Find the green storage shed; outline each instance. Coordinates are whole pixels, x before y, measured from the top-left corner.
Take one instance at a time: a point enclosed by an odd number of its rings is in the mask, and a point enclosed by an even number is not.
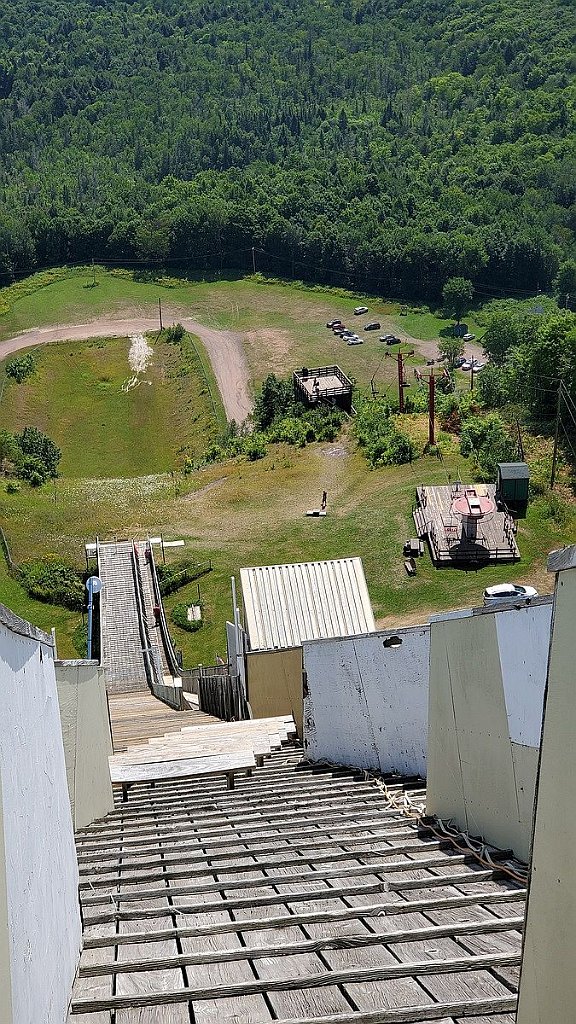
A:
[[[496,497],[510,507],[519,507],[527,505],[529,492],[529,466],[523,462],[515,462],[513,463],[500,463],[497,467]]]

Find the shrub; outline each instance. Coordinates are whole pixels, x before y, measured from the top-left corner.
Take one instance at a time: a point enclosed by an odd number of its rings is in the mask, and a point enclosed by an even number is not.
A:
[[[16,481],[12,480],[7,483],[5,490],[7,494],[17,494],[20,490],[20,484]]]
[[[47,603],[60,605],[75,610],[80,610],[84,607],[85,599],[85,591],[82,574],[72,564],[57,556],[50,556],[25,562],[19,567],[20,580],[30,596]]]
[[[212,563],[206,562],[194,562],[187,560],[181,560],[166,564],[160,563],[156,567],[160,588],[162,596],[172,593],[210,571]]]
[[[203,618],[196,620],[189,620],[187,615],[188,609],[188,605],[182,602],[175,605],[171,612],[171,616],[173,623],[182,629],[190,632],[194,632],[201,628],[203,624]]]
[[[411,461],[414,454],[413,444],[409,437],[398,430],[390,415],[390,409],[385,401],[379,400],[374,402],[362,401],[359,405],[357,416],[354,425],[354,432],[360,446],[364,451],[367,461],[373,468],[395,464],[403,464]]]
[[[32,353],[29,353],[8,363],[6,367],[6,375],[20,383],[21,383],[35,371],[36,365],[34,357]]]

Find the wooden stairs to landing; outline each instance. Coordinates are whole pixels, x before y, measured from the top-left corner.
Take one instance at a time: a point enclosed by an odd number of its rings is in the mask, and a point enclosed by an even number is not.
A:
[[[112,755],[109,759],[112,784],[121,784],[123,801],[127,801],[129,788],[135,783],[225,773],[229,790],[235,787],[235,772],[243,769],[249,772],[256,766],[262,767],[265,757],[271,756],[272,751],[281,749],[282,743],[295,735],[296,729],[292,716],[260,720],[252,720],[192,726],[151,739],[147,743],[128,747],[125,752]]]
[[[354,771],[302,763],[299,749],[283,746],[249,777],[241,776],[234,791],[226,791],[224,778],[210,777],[137,784],[111,814],[77,834],[85,944],[68,1024],[263,1024],[276,1020],[289,1024],[431,1024],[514,1024],[525,892],[519,883],[501,873],[502,861],[488,868],[434,835],[427,826],[417,826],[391,805],[377,784]],[[390,787],[401,797],[403,786],[398,779]]]

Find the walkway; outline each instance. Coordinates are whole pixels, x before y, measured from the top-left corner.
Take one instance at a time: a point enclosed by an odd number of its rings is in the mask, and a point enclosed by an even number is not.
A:
[[[125,751],[128,746],[147,743],[149,739],[171,733],[178,733],[185,727],[215,723],[220,720],[197,710],[176,711],[154,697],[150,691],[138,691],[118,694],[110,694],[108,698],[114,753]]]
[[[133,786],[127,802],[77,836],[84,926],[84,950],[68,1024],[265,1024],[273,1020],[302,1024],[401,1024],[440,1021],[444,1024],[514,1024],[525,892],[515,882],[441,842],[427,829],[417,829],[390,805],[377,785],[349,771],[300,765],[300,751],[286,746],[228,792],[224,778],[174,780]]]

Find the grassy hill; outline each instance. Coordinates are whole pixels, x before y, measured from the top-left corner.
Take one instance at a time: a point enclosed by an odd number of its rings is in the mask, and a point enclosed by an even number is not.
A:
[[[545,494],[535,500],[519,530],[520,564],[469,572],[433,569],[427,557],[419,561],[417,577],[409,579],[403,569],[402,543],[413,531],[411,515],[417,483],[441,483],[471,474],[455,445],[447,443],[443,464],[434,456],[420,456],[410,465],[370,471],[347,431],[334,444],[322,443],[300,450],[283,445],[271,446],[265,458],[255,463],[228,461],[186,476],[169,470],[181,444],[201,445],[208,431],[217,427],[204,407],[202,423],[195,425],[184,403],[197,401],[203,386],[200,375],[175,376],[174,346],[156,343],[150,372],[155,384],[124,394],[120,387],[127,374],[127,339],[56,344],[37,349],[38,371],[26,384],[5,386],[0,405],[0,425],[16,429],[34,411],[63,448],[62,476],[51,485],[8,495],[0,485],[0,518],[16,561],[50,552],[68,555],[82,566],[87,539],[163,533],[166,538],[184,538],[186,556],[198,560],[211,557],[215,570],[199,582],[207,622],[196,635],[175,632],[189,663],[212,663],[217,654],[224,654],[224,623],[231,611],[230,578],[246,565],[357,555],[362,557],[376,617],[383,623],[423,621],[431,611],[479,603],[484,586],[511,578],[534,583],[544,593],[551,585],[544,568],[548,551],[569,541],[576,525],[575,507],[565,500],[555,504]],[[344,369],[366,385],[383,355],[377,337],[352,350],[334,340],[323,324],[334,315],[347,316],[360,297],[246,280],[177,284],[163,291],[173,308],[212,326],[235,328],[247,341],[251,372],[256,382],[271,369],[285,373],[300,364],[339,360]],[[25,329],[42,322],[86,322],[102,309],[100,294],[107,294],[117,316],[137,309],[147,312],[154,308],[159,286],[113,275],[100,274],[102,289],[83,290],[81,273],[23,296],[11,293],[11,323]],[[61,656],[76,656],[72,638],[80,617],[30,600],[1,565],[0,599],[42,627],[57,626]],[[368,299],[369,311],[391,325],[405,322],[396,306]],[[304,510],[319,503],[323,489],[329,494],[326,520],[307,519]],[[414,416],[404,421],[422,451],[426,418]],[[551,443],[541,439],[527,456],[548,465]],[[395,364],[385,359],[378,386],[393,387]],[[168,608],[178,601],[197,599],[197,585],[169,597]],[[433,335],[434,317],[421,313],[428,336]],[[91,420],[83,412],[87,398],[96,396]],[[138,403],[153,401],[153,414]],[[436,319],[438,334],[444,324]]]

